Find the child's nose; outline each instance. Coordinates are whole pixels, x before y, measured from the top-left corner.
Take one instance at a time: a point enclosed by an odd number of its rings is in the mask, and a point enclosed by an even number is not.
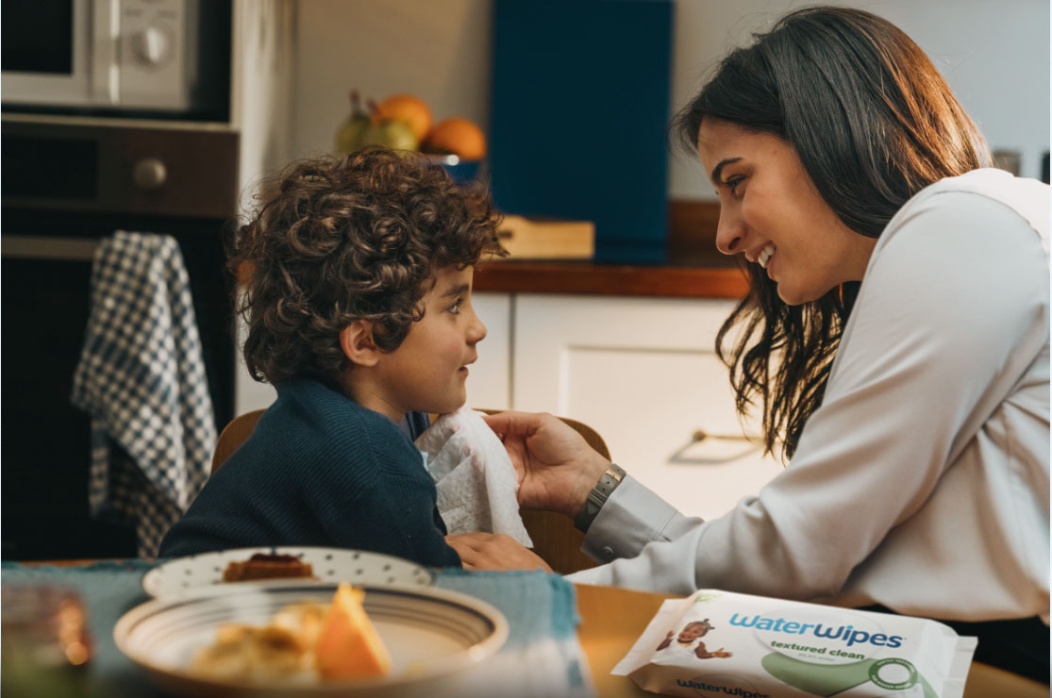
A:
[[[473,312],[473,321],[469,327],[468,340],[469,344],[474,344],[483,340],[487,335],[488,331],[484,323]]]

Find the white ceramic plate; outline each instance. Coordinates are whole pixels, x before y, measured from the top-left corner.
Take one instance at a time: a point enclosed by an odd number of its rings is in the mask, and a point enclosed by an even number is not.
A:
[[[276,612],[290,603],[306,601],[330,602],[337,586],[330,584],[309,584],[297,586],[246,586],[241,593],[209,594],[202,591],[177,598],[151,600],[130,610],[115,624],[114,636],[118,648],[133,661],[145,669],[155,682],[178,695],[193,696],[211,695],[266,696],[402,695],[419,691],[426,694],[441,681],[456,681],[457,675],[487,660],[503,646],[508,634],[507,620],[495,607],[461,593],[425,586],[365,586],[364,607],[392,658],[392,670],[386,677],[354,681],[283,684],[271,681],[263,684],[219,681],[192,676],[187,669],[197,651],[214,643],[217,626],[226,623],[247,623],[265,625]]]
[[[247,561],[255,553],[293,555],[312,565],[315,581],[332,584],[344,581],[357,585],[370,585],[405,584],[432,585],[434,574],[427,568],[400,558],[376,553],[335,548],[279,546],[275,547],[242,548],[202,554],[175,559],[154,568],[144,575],[142,584],[146,593],[158,599],[181,595],[203,588],[226,591],[225,587],[253,584],[275,585],[272,580],[239,583],[232,585],[222,580],[224,570],[231,561]],[[295,579],[294,584],[301,585],[308,580]],[[289,582],[276,582],[280,586]]]

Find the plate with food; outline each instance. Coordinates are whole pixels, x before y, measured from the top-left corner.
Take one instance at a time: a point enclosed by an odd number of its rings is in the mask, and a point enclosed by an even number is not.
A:
[[[156,598],[182,595],[203,588],[219,591],[235,582],[296,583],[313,582],[334,584],[342,580],[359,585],[384,585],[388,584],[433,585],[434,575],[428,568],[401,558],[372,552],[323,547],[278,546],[276,547],[238,548],[183,557],[165,562],[145,573],[142,584],[145,592]]]
[[[430,586],[414,585],[353,586],[345,582],[242,587],[238,593],[210,594],[201,590],[178,597],[151,600],[126,612],[114,627],[116,647],[144,670],[161,687],[178,695],[311,696],[358,695],[406,695],[464,681],[467,673],[494,655],[508,638],[508,622],[496,608],[471,596]]]

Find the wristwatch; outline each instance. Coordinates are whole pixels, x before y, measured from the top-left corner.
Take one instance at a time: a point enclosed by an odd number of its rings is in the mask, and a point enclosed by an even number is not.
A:
[[[585,503],[575,520],[575,527],[583,532],[587,532],[593,521],[614,490],[621,484],[627,473],[619,466],[612,463],[589,494]]]

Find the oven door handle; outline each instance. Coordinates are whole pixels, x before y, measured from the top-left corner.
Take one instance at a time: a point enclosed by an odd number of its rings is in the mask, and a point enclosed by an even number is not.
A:
[[[92,23],[92,58],[90,81],[91,100],[93,104],[104,105],[118,104],[120,100],[119,81],[118,45],[120,38],[120,22],[119,3],[114,0],[95,0],[92,5],[93,10]]]
[[[99,242],[94,239],[39,236],[21,236],[4,234],[0,243],[0,252],[4,258],[92,262]]]

